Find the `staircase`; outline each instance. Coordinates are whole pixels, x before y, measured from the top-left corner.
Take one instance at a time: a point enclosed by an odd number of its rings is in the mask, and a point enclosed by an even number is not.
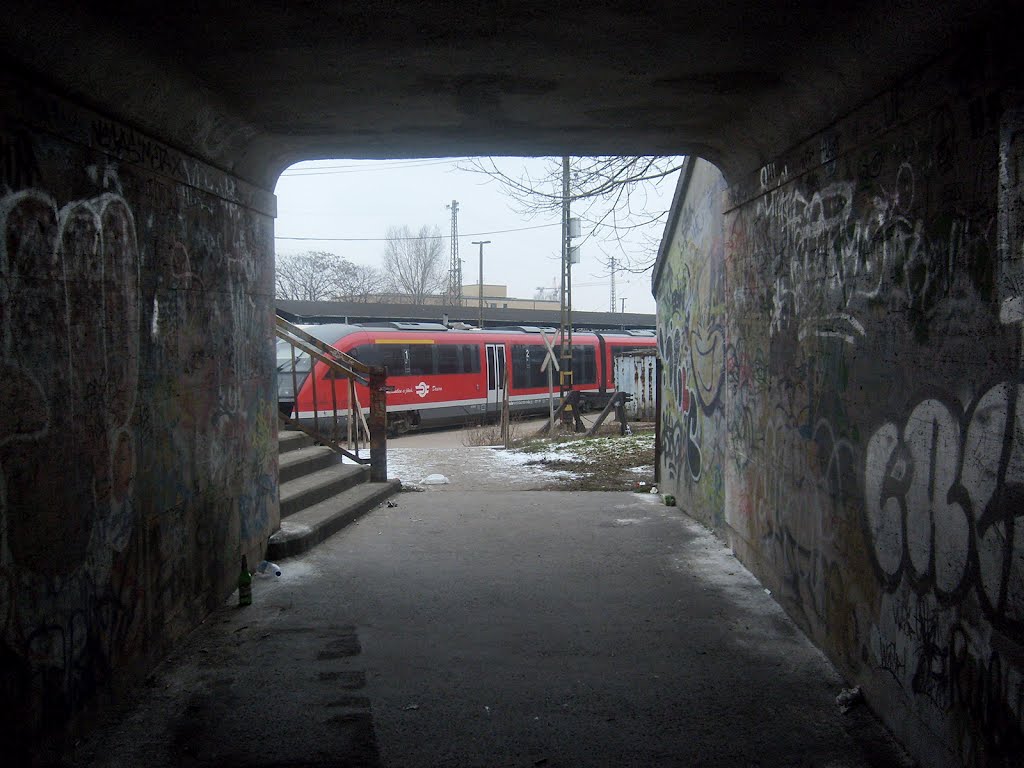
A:
[[[303,553],[375,507],[400,489],[401,481],[370,482],[370,468],[366,465],[342,463],[340,456],[328,447],[315,444],[313,439],[302,432],[282,430],[279,434],[279,466],[281,527],[269,540],[267,558],[274,561]]]

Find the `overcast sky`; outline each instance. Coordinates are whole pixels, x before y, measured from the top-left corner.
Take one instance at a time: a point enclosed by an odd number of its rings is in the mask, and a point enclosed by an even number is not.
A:
[[[326,160],[297,164],[284,173],[277,183],[278,213],[276,224],[276,253],[287,254],[311,250],[331,251],[359,264],[379,266],[384,248],[384,235],[389,226],[407,226],[415,232],[423,225],[437,226],[445,237],[445,268],[450,262],[451,213],[445,206],[458,200],[459,257],[463,260],[463,284],[478,282],[479,249],[471,240],[491,240],[484,248],[484,282],[506,284],[510,297],[533,298],[538,288],[559,284],[560,216],[529,219],[515,212],[513,203],[488,177],[457,168],[460,159],[425,159],[421,160]],[[610,279],[607,268],[598,261],[617,251],[614,243],[592,239],[581,246],[581,263],[573,266],[573,307],[585,311],[607,311],[610,306]],[[618,273],[616,277],[617,308],[632,312],[655,313],[649,270],[641,274]],[[678,173],[662,179],[654,194],[641,202],[649,210],[662,211],[670,205]],[[509,158],[500,160],[503,171],[517,175],[524,168],[535,177],[543,173],[544,159]],[[663,220],[649,229],[648,238],[661,239]],[[634,232],[627,238],[634,249],[641,247],[642,235]]]

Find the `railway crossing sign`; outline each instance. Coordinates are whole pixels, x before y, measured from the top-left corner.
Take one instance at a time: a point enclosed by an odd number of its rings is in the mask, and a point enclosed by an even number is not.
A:
[[[553,375],[552,370],[559,371],[559,364],[551,343],[543,331],[540,334],[546,348],[546,354],[540,368],[541,371],[546,371],[549,393],[549,434],[553,434],[554,430],[554,416]]]
[[[559,365],[551,343],[543,331],[540,334],[546,348],[546,355],[544,360],[541,365],[540,369],[542,372],[548,370],[549,364],[554,366],[554,371],[559,371]]]

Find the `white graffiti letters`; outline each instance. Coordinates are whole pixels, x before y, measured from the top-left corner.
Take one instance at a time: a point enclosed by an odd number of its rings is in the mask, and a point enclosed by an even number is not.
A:
[[[914,468],[906,494],[906,541],[912,575],[919,579],[926,579],[934,575],[937,589],[947,593],[956,591],[965,575],[967,561],[966,546],[969,536],[963,510],[959,504],[949,502],[949,493],[959,460],[960,426],[943,404],[935,400],[926,400],[917,406],[908,419],[903,438]],[[942,548],[938,552],[941,536]]]
[[[1024,630],[1024,502],[1024,421],[1018,405],[1023,387],[1003,382],[985,391],[965,417],[956,408],[934,399],[924,400],[914,408],[902,430],[891,421],[880,426],[869,440],[865,463],[865,521],[875,564],[886,585],[893,590],[904,573],[921,594],[933,588],[937,598],[948,603],[962,596],[974,579],[979,600],[994,622],[1017,634]]]
[[[903,537],[903,510],[896,495],[889,490],[889,484],[901,484],[908,469],[905,459],[897,456],[899,434],[897,426],[888,422],[874,434],[868,444],[865,486],[867,518],[877,564],[890,581],[898,576],[902,566],[904,542]]]

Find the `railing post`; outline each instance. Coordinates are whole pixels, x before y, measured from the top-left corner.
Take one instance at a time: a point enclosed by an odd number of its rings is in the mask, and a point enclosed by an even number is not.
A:
[[[370,396],[368,425],[369,429],[370,451],[370,478],[372,482],[383,482],[387,480],[387,458],[386,435],[387,426],[386,415],[386,369],[375,367],[369,372],[369,388]]]

